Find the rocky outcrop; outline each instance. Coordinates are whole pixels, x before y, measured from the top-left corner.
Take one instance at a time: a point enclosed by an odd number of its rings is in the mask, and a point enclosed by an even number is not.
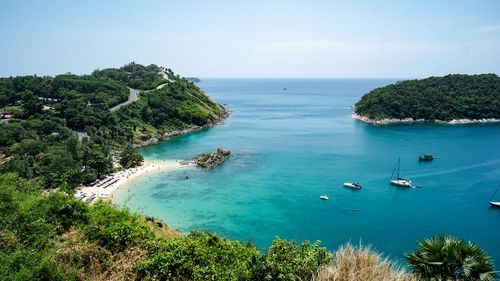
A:
[[[427,122],[432,123],[453,125],[464,124],[487,123],[496,123],[500,122],[500,119],[496,119],[492,118],[488,119],[454,119],[449,121],[439,120],[416,119],[410,118],[406,118],[402,119],[392,118],[374,119],[356,114],[352,114],[352,118],[358,120],[368,123],[376,125],[385,125],[398,124],[421,123]]]
[[[219,165],[224,162],[227,158],[231,156],[231,152],[222,148],[218,148],[215,152],[211,153],[206,153],[198,155],[195,159],[196,164],[206,170],[212,169],[213,168]]]

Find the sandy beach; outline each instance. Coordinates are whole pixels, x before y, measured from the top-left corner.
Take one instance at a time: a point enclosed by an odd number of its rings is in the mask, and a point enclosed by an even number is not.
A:
[[[90,203],[94,202],[99,199],[111,200],[115,192],[138,179],[160,172],[192,166],[195,164],[181,160],[144,160],[144,162],[141,166],[110,174],[103,182],[103,184],[98,184],[91,186],[82,186],[78,188],[75,194],[75,197],[83,201]]]

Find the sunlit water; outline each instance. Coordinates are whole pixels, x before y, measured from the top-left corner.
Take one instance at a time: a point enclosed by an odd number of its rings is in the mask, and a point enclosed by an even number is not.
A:
[[[403,260],[405,253],[415,248],[415,242],[431,235],[453,234],[465,239],[474,241],[487,250],[500,267],[500,209],[490,208],[487,201],[500,182],[500,124],[451,126],[427,124],[386,126],[372,126],[353,120],[347,106],[353,104],[365,93],[374,88],[391,83],[396,80],[322,79],[205,79],[199,86],[217,101],[230,107],[234,112],[223,125],[139,150],[148,159],[189,159],[200,153],[212,151],[219,147],[229,148],[234,155],[221,166],[207,172],[194,168],[162,173],[150,178],[144,178],[117,195],[114,201],[135,211],[164,219],[168,224],[182,232],[200,229],[216,232],[226,237],[244,241],[251,240],[260,248],[266,248],[275,236],[300,240],[319,240],[331,250],[346,242],[369,244],[396,259]],[[401,175],[409,178],[422,187],[412,189],[389,186],[388,182],[398,157],[401,157]],[[423,152],[433,153],[437,158],[432,163],[418,163],[417,156]],[[341,187],[345,181],[359,181],[363,186],[363,190],[356,191]],[[323,202],[318,196],[327,194],[331,199]]]

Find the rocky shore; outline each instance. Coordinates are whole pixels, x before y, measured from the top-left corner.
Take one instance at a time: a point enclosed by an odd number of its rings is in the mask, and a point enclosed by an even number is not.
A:
[[[206,170],[212,169],[213,168],[221,164],[228,158],[231,156],[231,152],[228,150],[223,149],[225,148],[218,148],[215,152],[211,153],[206,153],[198,155],[195,159],[195,163],[199,166]]]
[[[222,115],[220,119],[215,122],[202,126],[195,126],[188,128],[180,130],[175,130],[156,135],[157,136],[152,136],[144,139],[140,142],[132,145],[134,148],[138,148],[156,144],[160,142],[165,141],[177,136],[194,132],[213,127],[220,124],[224,122],[225,118],[227,118],[233,111],[226,109],[226,112]]]
[[[429,122],[432,123],[453,125],[466,124],[491,123],[500,122],[500,119],[491,118],[485,119],[487,118],[481,119],[454,119],[449,121],[439,120],[416,119],[410,118],[406,118],[402,119],[392,118],[374,119],[356,114],[352,114],[352,118],[358,120],[375,125],[383,125],[400,124],[423,123]]]

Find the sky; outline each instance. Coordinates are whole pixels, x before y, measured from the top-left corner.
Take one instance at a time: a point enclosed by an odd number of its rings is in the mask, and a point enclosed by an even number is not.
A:
[[[53,75],[70,72],[77,74],[89,73],[96,69],[121,66],[132,61],[143,64],[155,64],[167,67],[184,76],[207,77],[380,78],[418,78],[456,73],[474,74],[481,73],[500,73],[500,0],[384,1],[309,1],[303,0],[271,1],[202,0],[166,1],[147,0],[143,1],[84,1],[0,0],[0,76],[29,75]]]

